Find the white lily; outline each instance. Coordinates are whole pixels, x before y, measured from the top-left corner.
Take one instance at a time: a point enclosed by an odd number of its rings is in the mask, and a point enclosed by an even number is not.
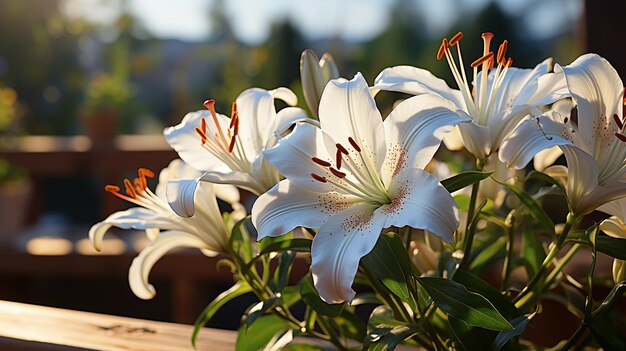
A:
[[[223,184],[232,184],[260,195],[275,185],[281,178],[275,168],[265,161],[261,153],[265,149],[276,144],[275,131],[282,132],[298,120],[309,119],[301,108],[288,107],[277,113],[274,104],[274,99],[278,98],[293,106],[297,103],[297,98],[293,92],[285,87],[269,91],[253,87],[242,92],[233,104],[231,118],[215,112],[213,99],[205,102],[207,110],[188,113],[179,125],[165,129],[164,134],[167,141],[183,160],[196,169],[205,172],[199,179],[188,184],[176,184],[180,191],[188,196],[177,197],[181,201],[189,202],[197,182],[201,180]],[[173,203],[173,206],[181,216],[188,216],[193,213],[178,212],[182,205]]]
[[[501,44],[496,56],[490,49],[490,44],[493,37],[493,33],[483,33],[482,37],[484,42],[483,56],[473,62],[473,90],[466,74],[460,48],[460,40],[463,36],[460,31],[449,41],[444,38],[437,55],[438,59],[446,58],[459,89],[452,89],[445,82],[426,70],[409,66],[398,66],[385,69],[376,78],[373,91],[384,90],[394,91],[417,95],[424,94],[433,94],[450,100],[461,113],[471,116],[472,122],[458,125],[458,132],[450,133],[451,138],[458,134],[462,138],[463,144],[456,140],[445,140],[448,147],[464,146],[480,160],[484,160],[491,154],[496,152],[504,138],[512,131],[522,118],[532,110],[551,103],[566,96],[565,84],[550,73],[551,60],[547,59],[532,69],[511,68],[512,58],[505,58],[508,44],[506,40]],[[453,55],[451,48],[457,46],[458,65]]]
[[[105,190],[138,206],[127,210],[114,213],[103,221],[92,226],[89,232],[89,236],[96,250],[100,251],[104,234],[112,227],[145,230],[152,241],[133,261],[129,271],[129,280],[130,286],[135,295],[143,299],[151,299],[155,294],[155,288],[148,283],[149,272],[158,259],[173,248],[188,247],[201,249],[204,254],[211,256],[227,251],[229,234],[216,201],[216,195],[231,204],[236,211],[238,216],[243,217],[239,212],[244,211],[239,203],[239,192],[233,185],[215,185],[205,182],[201,183],[197,188],[195,199],[196,214],[191,218],[181,218],[170,207],[165,198],[165,184],[183,178],[194,178],[199,176],[199,172],[179,160],[174,160],[160,174],[156,193],[148,189],[146,178],[155,176],[152,172],[143,168],[139,169],[137,178],[132,182],[127,179],[124,182],[126,194],[122,194],[119,187],[108,185]]]
[[[499,154],[501,160],[516,168],[523,168],[538,151],[558,145],[563,152],[567,162],[567,185],[566,189],[571,209],[578,215],[583,215],[610,201],[626,196],[626,139],[623,118],[623,84],[614,68],[603,58],[594,54],[586,54],[575,60],[572,64],[563,67],[556,65],[555,72],[564,76],[573,99],[577,106],[578,114],[576,119],[567,117],[555,112],[549,112],[542,116],[528,119],[521,123],[517,129],[503,144]],[[562,166],[554,166],[545,171],[563,173]]]
[[[383,122],[381,115],[363,77],[359,73],[351,80],[331,80],[324,90],[319,107],[320,128],[307,124],[298,124],[293,132],[264,154],[286,178],[256,200],[252,212],[252,220],[259,233],[259,238],[281,235],[300,226],[319,229],[312,242],[312,271],[315,285],[322,299],[330,303],[351,301],[355,293],[351,287],[361,258],[372,250],[383,228],[408,226],[429,230],[449,242],[458,224],[458,212],[453,199],[436,177],[423,170],[441,143],[442,136],[460,122],[467,122],[455,113],[453,104],[439,97],[427,95],[411,98],[399,104]]]
[[[608,203],[599,207],[598,210],[611,215],[611,217],[601,222],[600,229],[608,235],[617,238],[626,239],[626,198],[622,198]],[[614,282],[617,283],[626,279],[626,261],[618,259],[614,259],[612,270]]]

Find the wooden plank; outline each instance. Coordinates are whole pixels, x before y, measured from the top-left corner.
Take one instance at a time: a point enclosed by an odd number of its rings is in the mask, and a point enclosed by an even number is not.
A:
[[[150,321],[92,313],[68,310],[4,301],[0,301],[0,337],[0,349],[14,349],[10,346],[21,346],[25,351],[24,342],[44,343],[37,349],[48,350],[46,344],[63,345],[69,350],[77,348],[111,351],[161,351],[192,350],[190,339],[193,326],[170,323]],[[232,331],[205,328],[199,335],[198,350],[206,350],[219,351],[234,350],[235,346],[236,332]]]

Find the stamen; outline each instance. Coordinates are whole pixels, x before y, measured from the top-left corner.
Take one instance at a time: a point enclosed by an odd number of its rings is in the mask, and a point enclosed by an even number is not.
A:
[[[224,143],[225,144],[226,143],[226,139],[223,133],[214,107],[215,103],[215,100],[211,99],[210,100],[206,100],[203,105],[210,111],[212,118],[217,129],[219,134],[219,136]]]
[[[238,113],[236,101],[233,101],[231,109],[231,121],[229,127],[229,128],[233,128],[234,125],[236,121],[235,122],[236,118],[238,121]]]
[[[136,198],[137,196],[137,195],[134,189],[133,185],[128,179],[124,179],[125,190],[126,194],[132,198]]]
[[[105,191],[111,193],[119,193],[120,189],[120,187],[113,185],[106,185],[105,187]]]
[[[354,140],[352,137],[348,137],[348,140],[351,145],[357,152],[361,152],[361,148],[358,145]]]
[[[201,123],[201,129],[206,135],[207,126],[205,118],[202,118]]]
[[[507,68],[511,67],[513,62],[513,59],[509,57],[507,60],[506,67]]]
[[[235,145],[236,139],[234,134],[231,138],[228,148],[228,152],[230,153],[232,152]]]
[[[620,119],[618,115],[616,114],[614,114],[613,117],[615,122],[620,130],[623,129],[624,124],[623,123]]]
[[[140,194],[143,194],[145,187],[144,189],[143,184],[140,178],[136,178],[133,180],[133,184],[136,192]]]
[[[203,131],[199,128],[195,128],[195,130],[200,137],[201,139],[201,143],[204,144],[205,144],[208,138],[207,137],[204,131]]]
[[[479,58],[472,63],[471,66],[473,68],[477,67],[487,61],[492,59],[494,55],[493,52],[490,52],[485,55]]]
[[[336,146],[339,151],[344,154],[347,155],[349,154],[348,150],[339,143],[337,143]]]
[[[626,142],[626,136],[622,134],[618,133],[615,133],[615,135],[620,141],[625,142]]]
[[[340,150],[338,149],[336,152],[336,165],[338,169],[341,169],[342,163],[342,154]]]
[[[451,38],[449,42],[449,46],[453,47],[454,46],[458,43],[463,36],[463,33],[461,32],[459,32]]]
[[[330,172],[334,175],[339,178],[343,178],[347,175],[345,174],[347,173],[341,172],[337,170],[332,167],[329,167]]]
[[[325,183],[327,182],[327,179],[324,177],[314,173],[311,173],[312,178],[320,182]]]
[[[312,157],[312,161],[319,165],[320,165],[324,167],[330,167],[331,165],[331,163],[324,160],[320,159],[316,157]]]
[[[447,51],[448,42],[446,38],[443,39],[437,54],[437,60],[442,60],[440,59],[444,56],[446,49]]]
[[[508,40],[504,40],[501,44],[498,50],[497,57],[496,61],[500,64],[504,64],[503,65],[507,62],[504,59],[504,57],[508,48]]]

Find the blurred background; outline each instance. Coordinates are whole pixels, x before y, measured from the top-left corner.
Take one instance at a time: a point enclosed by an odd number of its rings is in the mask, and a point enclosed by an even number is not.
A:
[[[217,271],[210,260],[194,252],[172,254],[157,264],[151,276],[159,295],[147,303],[134,298],[126,282],[127,267],[145,241],[140,233],[111,234],[104,253],[96,256],[85,238],[90,225],[129,205],[103,191],[104,184],[121,184],[123,177],[132,177],[138,167],[151,167],[156,173],[176,156],[162,140],[162,128],[178,123],[186,112],[201,109],[204,99],[216,98],[218,111],[226,111],[239,93],[252,85],[268,89],[280,86],[291,87],[304,105],[299,80],[299,60],[302,50],[312,48],[319,54],[329,51],[333,55],[343,76],[350,77],[360,70],[371,84],[381,69],[401,63],[425,68],[452,83],[448,66],[434,58],[442,38],[464,31],[463,48],[466,61],[481,56],[481,32],[492,31],[497,43],[509,39],[509,54],[517,67],[532,67],[547,57],[566,65],[585,51],[601,53],[623,74],[626,56],[614,30],[625,10],[621,3],[574,0],[410,0],[313,1],[295,0],[261,1],[249,0],[4,0],[0,2],[0,239],[0,299],[167,321],[191,323],[207,302],[228,285],[228,271]],[[236,326],[239,316],[219,316],[217,326]]]

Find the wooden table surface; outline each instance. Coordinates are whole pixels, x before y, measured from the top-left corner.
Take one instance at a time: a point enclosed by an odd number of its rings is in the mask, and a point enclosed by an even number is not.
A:
[[[160,351],[193,350],[190,341],[193,327],[188,325],[151,321],[47,307],[4,301],[0,301],[0,350],[67,350],[146,351]],[[235,349],[236,332],[232,331],[205,328],[199,335],[198,350],[224,351]]]

